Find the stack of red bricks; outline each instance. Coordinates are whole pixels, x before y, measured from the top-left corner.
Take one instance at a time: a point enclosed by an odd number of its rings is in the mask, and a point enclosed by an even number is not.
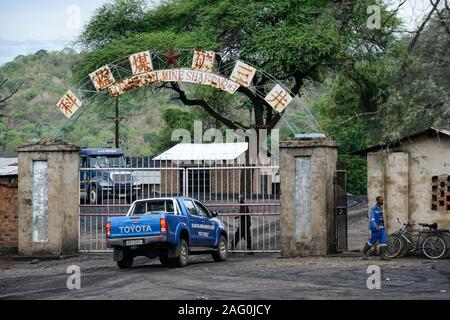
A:
[[[18,180],[17,176],[0,176],[0,252],[5,252],[9,253],[13,252],[17,252],[18,246],[18,206],[17,202],[18,190]]]

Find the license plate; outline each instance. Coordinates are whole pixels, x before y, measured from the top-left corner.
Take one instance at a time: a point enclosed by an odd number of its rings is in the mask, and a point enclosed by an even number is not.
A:
[[[126,241],[126,245],[130,246],[137,245],[141,245],[143,244],[143,240],[141,239],[137,239],[139,240],[128,240]]]

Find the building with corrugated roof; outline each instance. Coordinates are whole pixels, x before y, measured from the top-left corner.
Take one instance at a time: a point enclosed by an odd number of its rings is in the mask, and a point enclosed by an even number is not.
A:
[[[251,167],[246,161],[246,155],[248,148],[248,143],[242,142],[240,143],[211,143],[207,144],[195,143],[179,143],[153,159],[160,162],[161,175],[161,182],[160,189],[162,194],[183,194],[185,189],[188,195],[204,200],[234,199],[239,195],[245,195],[249,197],[260,197],[279,196],[279,181],[278,170],[270,171]]]
[[[0,153],[0,176],[13,176],[18,175],[18,161],[17,154],[11,153]]]

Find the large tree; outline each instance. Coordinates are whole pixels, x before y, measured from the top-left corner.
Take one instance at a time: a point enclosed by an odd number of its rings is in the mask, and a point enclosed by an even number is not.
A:
[[[447,30],[449,11],[445,4],[442,9],[436,10],[431,6],[415,31],[399,32],[397,37],[391,41],[386,51],[377,56],[360,57],[345,65],[335,77],[329,79],[325,96],[316,102],[315,109],[325,132],[339,143],[339,158],[346,163],[349,170],[348,178],[349,192],[358,194],[366,192],[366,159],[359,156],[351,156],[352,152],[380,143],[390,143],[412,133],[421,131],[431,126],[442,127],[450,127],[449,63],[450,35]]]
[[[387,14],[382,14],[382,28],[378,30],[367,30],[366,23],[369,17],[367,7],[378,2],[371,0],[348,1],[308,0],[299,1],[295,0],[261,1],[237,0],[208,1],[202,0],[169,0],[150,8],[144,0],[118,0],[99,8],[80,36],[79,42],[85,49],[84,59],[78,69],[78,78],[82,78],[99,66],[135,52],[149,49],[162,50],[170,47],[210,49],[220,53],[224,57],[231,55],[255,65],[285,84],[294,95],[301,95],[309,81],[322,81],[328,72],[338,70],[360,56],[374,56],[383,51],[391,36],[391,30],[397,21]],[[243,128],[275,128],[282,116],[273,110],[263,98],[267,93],[268,77],[261,75],[253,79],[254,89],[240,87],[239,91],[242,95],[238,98],[231,98],[214,90],[203,89],[187,92],[175,82],[167,86],[184,105],[199,107],[224,126],[234,129]],[[242,117],[236,117],[236,110],[250,110],[253,119],[242,121]]]

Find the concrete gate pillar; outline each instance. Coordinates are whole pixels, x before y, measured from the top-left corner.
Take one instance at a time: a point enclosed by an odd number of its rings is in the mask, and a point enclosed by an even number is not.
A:
[[[337,158],[337,142],[327,139],[307,139],[294,138],[280,143],[281,217],[281,255],[286,256],[324,255],[336,252],[335,233],[335,204],[334,181]]]
[[[78,253],[78,213],[79,191],[79,147],[64,143],[38,143],[18,147],[18,217],[19,221],[18,244],[19,254],[26,256],[58,256],[74,254]]]

